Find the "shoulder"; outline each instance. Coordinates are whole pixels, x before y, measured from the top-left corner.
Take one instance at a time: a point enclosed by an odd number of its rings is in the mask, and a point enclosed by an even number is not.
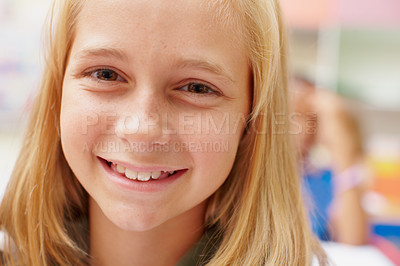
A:
[[[222,238],[220,233],[217,229],[217,226],[213,226],[205,231],[203,235],[199,241],[187,252],[177,264],[176,266],[185,266],[202,265],[206,265],[212,258],[216,252],[219,247]]]

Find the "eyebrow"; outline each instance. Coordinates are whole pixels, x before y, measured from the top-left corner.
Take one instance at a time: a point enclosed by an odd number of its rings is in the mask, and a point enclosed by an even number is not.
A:
[[[225,71],[223,67],[215,63],[211,62],[207,60],[199,59],[182,59],[177,62],[176,66],[179,68],[195,68],[204,70],[212,73],[222,77],[230,81],[231,82],[235,83],[235,81],[232,76],[226,71]]]
[[[230,74],[226,71],[225,71],[223,67],[217,64],[205,59],[181,59],[177,61],[176,66],[178,68],[194,68],[201,69],[219,76],[233,83],[236,82]],[[75,58],[80,59],[88,58],[93,57],[113,57],[120,60],[127,62],[128,58],[126,54],[120,50],[115,48],[109,47],[95,47],[91,48],[87,48],[80,51],[75,55]]]
[[[128,58],[125,53],[124,54],[121,50],[109,47],[95,47],[93,48],[87,48],[82,50],[75,55],[75,58],[80,59],[84,58],[97,57],[113,57],[120,60],[128,62]]]

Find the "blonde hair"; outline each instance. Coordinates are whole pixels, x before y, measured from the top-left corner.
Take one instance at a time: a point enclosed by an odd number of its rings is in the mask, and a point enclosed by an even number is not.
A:
[[[277,0],[244,0],[226,1],[222,0],[209,2],[219,8],[218,19],[234,23],[243,35],[248,49],[249,63],[253,73],[253,96],[252,111],[231,172],[226,181],[210,199],[207,218],[208,225],[217,224],[222,234],[222,243],[208,265],[310,265],[314,253],[324,262],[324,256],[310,231],[303,207],[295,161],[287,132],[287,125],[281,125],[281,132],[274,134],[274,114],[286,113],[286,39]],[[77,222],[87,217],[87,195],[70,170],[61,150],[59,128],[60,107],[63,78],[73,40],[76,21],[84,1],[70,0],[61,4],[58,22],[52,31],[42,86],[33,110],[25,141],[0,208],[0,226],[12,240],[5,249],[5,264],[40,265],[86,265],[88,261],[87,239],[78,237],[89,233],[83,223]]]

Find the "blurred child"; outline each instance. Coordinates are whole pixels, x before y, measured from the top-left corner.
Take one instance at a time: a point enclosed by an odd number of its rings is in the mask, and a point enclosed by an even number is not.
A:
[[[359,245],[366,243],[368,235],[367,217],[361,205],[361,201],[368,173],[363,161],[363,156],[361,135],[356,120],[345,108],[341,99],[333,93],[322,90],[316,90],[314,84],[303,78],[297,78],[293,89],[294,109],[294,125],[299,131],[294,134],[304,169],[304,178],[305,188],[310,194],[312,202],[311,215],[313,230],[322,240],[332,240],[348,244]],[[317,145],[324,147],[330,154],[330,167],[322,167],[313,162],[311,153]]]

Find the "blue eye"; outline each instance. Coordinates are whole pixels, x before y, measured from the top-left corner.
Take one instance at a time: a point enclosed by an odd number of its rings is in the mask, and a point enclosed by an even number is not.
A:
[[[87,72],[86,75],[98,80],[103,81],[115,81],[126,82],[126,80],[120,76],[117,72],[111,69],[103,68],[105,69],[96,69],[92,71]]]

